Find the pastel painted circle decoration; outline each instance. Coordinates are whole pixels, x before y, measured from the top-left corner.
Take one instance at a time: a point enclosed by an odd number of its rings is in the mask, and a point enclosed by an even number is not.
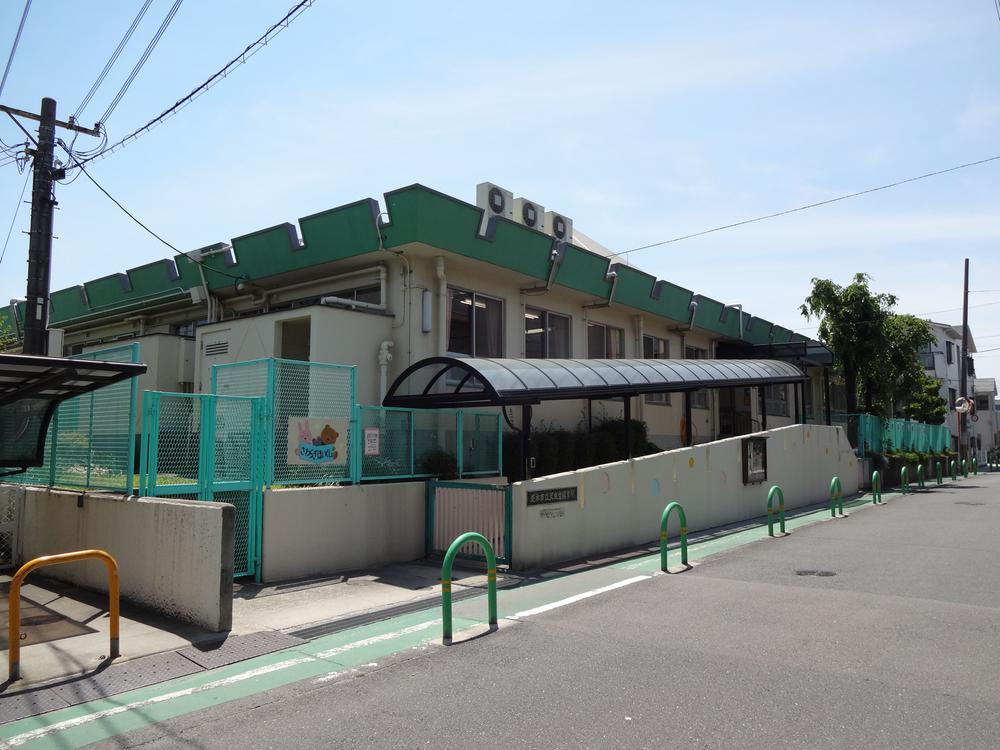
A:
[[[695,462],[695,460],[692,456],[688,461],[688,467],[690,468],[694,468]]]

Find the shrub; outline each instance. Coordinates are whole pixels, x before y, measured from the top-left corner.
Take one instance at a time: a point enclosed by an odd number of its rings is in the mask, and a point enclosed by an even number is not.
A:
[[[458,467],[456,457],[449,452],[438,449],[434,449],[423,454],[419,460],[419,464],[421,473],[430,474],[441,479],[452,479],[457,478]]]

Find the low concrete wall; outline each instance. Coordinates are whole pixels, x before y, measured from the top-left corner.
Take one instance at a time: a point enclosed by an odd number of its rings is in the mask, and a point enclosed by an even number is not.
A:
[[[231,629],[232,605],[234,507],[228,504],[154,498],[134,498],[108,494],[67,492],[49,489],[0,485],[0,493],[24,493],[20,529],[21,562],[46,555],[97,548],[110,553],[119,564],[121,599],[167,616],[217,632]],[[44,575],[105,593],[108,581],[105,565],[95,560],[44,568]]]
[[[760,433],[768,436],[768,477],[763,484],[743,485],[740,437],[514,484],[513,489],[513,562],[522,569],[566,561],[649,542],[658,539],[660,517],[667,502],[678,499],[686,511],[689,531],[710,528],[766,514],[766,494],[773,484],[781,485],[789,509],[826,501],[831,477],[839,475],[845,495],[857,492],[859,476],[856,457],[842,428],[817,425],[795,425]],[[576,488],[577,500],[527,506],[527,492],[561,488]],[[676,516],[671,523],[671,534],[677,534]]]
[[[421,482],[265,490],[262,555],[262,577],[266,582],[315,575],[325,575],[420,559],[425,555],[425,483]]]

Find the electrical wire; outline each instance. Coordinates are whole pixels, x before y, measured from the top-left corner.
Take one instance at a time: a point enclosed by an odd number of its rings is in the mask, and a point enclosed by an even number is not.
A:
[[[168,118],[211,88],[230,73],[235,68],[243,64],[261,49],[275,36],[290,24],[296,17],[313,4],[314,0],[301,0],[283,17],[266,30],[262,35],[245,47],[243,51],[202,83],[161,113],[145,124],[119,140],[113,145],[92,156],[82,159],[81,165],[102,157],[112,154]]]
[[[1000,160],[1000,155],[998,155],[928,173],[821,201],[749,219],[738,221],[713,228],[634,248],[617,254],[627,256],[632,253],[673,243],[721,231],[822,206],[895,187],[974,166]]]
[[[0,78],[0,94],[1,96],[6,83],[25,23],[31,4],[31,0],[26,0],[24,8],[7,62],[4,71],[2,78]]]
[[[179,8],[183,0],[175,0],[160,26],[126,80],[98,122],[105,123],[116,108],[139,72],[146,62]]]
[[[224,276],[238,282],[247,280],[247,276],[237,276],[209,266],[181,251],[151,229],[126,208],[100,184],[94,179],[82,164],[77,162],[76,166],[98,189],[135,223],[160,242],[175,252],[178,256],[182,256],[202,267],[204,270]],[[61,139],[58,143],[69,153]]]
[[[81,115],[112,68],[152,2],[152,0],[145,0],[131,24],[94,83],[74,113],[73,119],[78,122]]]
[[[1,265],[5,256],[12,232],[14,226],[16,222],[23,200],[27,185],[33,173],[28,172],[24,181],[21,192],[18,199],[13,216],[8,229],[2,250],[0,250],[0,263]]]

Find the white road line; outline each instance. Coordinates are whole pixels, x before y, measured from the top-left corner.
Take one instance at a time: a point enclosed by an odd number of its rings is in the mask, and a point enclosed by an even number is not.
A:
[[[583,600],[588,598],[644,580],[652,577],[648,575],[640,575],[602,587],[581,593],[564,599],[510,615],[506,619],[516,620],[542,613]]]
[[[51,734],[67,730],[116,715],[137,709],[226,686],[305,663],[315,661],[311,656],[287,660],[244,672],[187,689],[175,691],[143,700],[137,701],[77,717],[17,735],[6,740],[9,745],[15,747]]]
[[[437,619],[415,625],[399,630],[371,637],[320,652],[315,655],[318,659],[324,659],[339,655],[351,650],[368,646],[381,642],[424,630],[441,624],[441,619]]]
[[[342,676],[350,675],[358,673],[362,670],[359,666],[354,668],[344,669],[331,672],[314,680],[314,684],[321,684],[338,678]],[[373,661],[362,666],[369,669],[377,667],[379,665]]]

